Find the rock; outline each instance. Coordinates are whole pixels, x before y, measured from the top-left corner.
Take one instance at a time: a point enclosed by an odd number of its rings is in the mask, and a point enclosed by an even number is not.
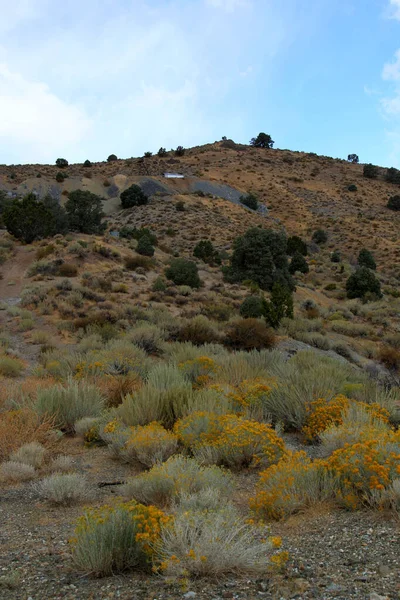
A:
[[[192,591],[189,591],[183,595],[183,599],[184,598],[188,600],[196,597],[196,592]]]
[[[369,600],[390,600],[388,596],[384,596],[380,595],[375,592],[372,592],[369,597]]]
[[[383,577],[389,576],[392,571],[390,567],[386,565],[380,564],[378,567],[378,573]]]

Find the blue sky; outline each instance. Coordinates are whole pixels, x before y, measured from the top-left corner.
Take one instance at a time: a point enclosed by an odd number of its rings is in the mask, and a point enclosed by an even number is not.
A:
[[[121,157],[141,156],[147,150],[155,152],[161,147],[190,146],[215,141],[225,135],[245,144],[261,130],[271,134],[278,148],[311,151],[335,157],[347,157],[348,153],[358,152],[361,161],[400,167],[400,0],[223,0],[63,0],[0,0],[0,163],[51,162],[61,156],[72,162],[104,159],[112,152]]]

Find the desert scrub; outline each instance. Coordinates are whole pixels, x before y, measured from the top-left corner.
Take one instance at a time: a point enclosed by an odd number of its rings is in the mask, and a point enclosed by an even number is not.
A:
[[[29,465],[35,468],[39,468],[43,462],[45,453],[45,449],[43,445],[37,442],[29,442],[31,443],[25,444],[15,451],[10,455],[10,460],[16,462],[24,464]]]
[[[74,470],[74,460],[72,456],[64,455],[59,455],[52,459],[47,468],[48,471],[52,473],[61,473],[70,472]]]
[[[183,444],[190,448],[193,454],[201,463],[222,465],[235,468],[246,468],[252,466],[267,466],[278,462],[284,453],[284,442],[269,425],[252,420],[248,420],[236,415],[217,415],[210,413],[194,413],[176,423],[175,430]]]
[[[261,473],[254,498],[250,501],[251,508],[259,518],[269,520],[279,520],[299,511],[315,503],[333,499],[336,483],[336,474],[327,472],[325,463],[319,460],[312,462],[305,452],[287,453],[287,455],[277,464],[273,465]]]
[[[35,409],[41,417],[53,418],[56,426],[67,433],[75,433],[74,424],[80,419],[84,417],[99,417],[104,407],[105,401],[98,388],[84,381],[78,382],[70,380],[64,385],[59,385],[46,389],[39,390],[35,404]]]
[[[156,560],[160,571],[165,575],[182,576],[211,576],[218,577],[229,573],[240,574],[250,574],[265,573],[272,553],[272,544],[268,541],[260,539],[257,527],[243,520],[243,516],[239,515],[233,507],[227,506],[226,508],[212,511],[195,511],[178,513],[172,521],[161,528],[161,535],[156,544]]]
[[[176,452],[178,441],[177,436],[173,433],[168,431],[157,422],[151,423],[145,426],[141,426],[126,428],[116,421],[111,421],[104,428],[100,434],[102,438],[108,445],[112,453],[124,462],[130,464],[134,464],[146,467],[150,467],[157,463],[165,461]]]
[[[0,474],[4,480],[11,482],[15,482],[26,481],[30,480],[34,478],[36,474],[34,467],[20,462],[12,461],[5,461],[0,466]]]
[[[164,463],[154,466],[147,472],[130,479],[122,490],[123,494],[146,504],[154,504],[164,506],[173,503],[179,503],[184,495],[191,495],[211,489],[222,499],[228,500],[233,491],[233,478],[229,473],[215,466],[208,467],[200,464],[194,459],[177,455],[170,458]]]
[[[87,500],[91,495],[91,491],[85,478],[81,474],[67,473],[55,473],[38,482],[35,487],[36,491],[41,498],[49,502],[50,504],[68,506]]]
[[[352,445],[347,445],[335,451],[327,460],[327,467],[328,471],[338,476],[340,481],[336,496],[337,500],[348,509],[354,510],[366,505],[373,505],[376,491],[383,491],[389,488],[394,479],[398,478],[400,473],[400,438],[398,433],[389,432],[373,439],[361,441]]]
[[[3,355],[0,355],[0,376],[8,378],[14,378],[19,376],[23,370],[24,366],[23,362],[19,359]]]
[[[322,398],[311,402],[307,407],[307,419],[302,431],[307,441],[312,442],[318,440],[322,432],[334,426],[342,425],[344,420],[344,415],[349,412],[350,407],[356,404],[370,415],[371,419],[376,419],[387,424],[389,421],[389,412],[376,403],[372,404],[351,401],[343,395],[339,395],[328,401]]]
[[[20,409],[0,412],[0,461],[8,458],[11,453],[25,444],[35,441],[41,443],[47,447],[54,444],[54,436],[52,436],[53,420],[49,417],[41,419],[35,411],[29,408],[25,407]]]
[[[74,536],[70,541],[72,552],[73,561],[80,571],[98,577],[102,577],[130,570],[150,570],[154,545],[159,538],[161,527],[167,524],[171,519],[160,510],[152,506],[148,507],[132,502],[110,506],[106,505],[97,509],[88,509],[78,521]]]
[[[215,325],[204,315],[199,315],[185,322],[181,327],[178,338],[182,342],[189,342],[199,346],[209,343],[219,342],[222,337]]]
[[[191,383],[194,389],[200,389],[210,384],[215,377],[219,369],[218,366],[213,359],[206,356],[201,356],[192,360],[187,360],[179,364],[178,367],[187,380]]]
[[[150,355],[158,355],[162,354],[165,343],[166,333],[159,327],[153,324],[143,323],[134,328],[129,334],[130,341],[137,346]]]

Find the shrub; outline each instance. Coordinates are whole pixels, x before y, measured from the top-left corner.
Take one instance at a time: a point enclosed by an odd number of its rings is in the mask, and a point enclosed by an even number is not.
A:
[[[18,377],[24,369],[24,365],[19,359],[6,356],[0,356],[0,375],[4,377],[13,378]]]
[[[335,451],[327,460],[327,467],[330,472],[340,475],[340,487],[337,492],[337,499],[348,509],[358,509],[364,504],[373,504],[375,492],[387,489],[398,475],[400,470],[400,443],[394,434],[387,434],[374,439],[364,441],[346,446]]]
[[[67,213],[70,226],[72,230],[90,234],[94,234],[102,232],[104,228],[102,221],[104,214],[102,208],[102,201],[101,197],[86,190],[75,190],[69,194],[65,207]]]
[[[295,235],[289,237],[287,241],[287,254],[293,256],[297,251],[304,256],[306,256],[308,252],[307,245],[299,236]]]
[[[381,288],[379,280],[374,274],[373,272],[366,267],[360,267],[346,280],[346,288],[347,296],[349,299],[360,298],[364,298],[370,295],[380,298],[382,297]]]
[[[53,458],[48,467],[49,472],[58,473],[69,472],[73,470],[74,462],[73,457],[65,455],[60,455],[54,458]]]
[[[331,262],[336,263],[340,263],[341,261],[341,255],[339,251],[337,250],[336,250],[331,253],[331,257],[330,258]]]
[[[147,472],[130,478],[122,489],[123,494],[146,504],[155,504],[161,506],[165,506],[172,503],[179,503],[181,498],[187,495],[198,493],[212,488],[218,493],[220,500],[229,498],[233,490],[233,479],[231,475],[218,467],[200,465],[195,459],[178,455],[170,457],[166,462],[154,466]]]
[[[271,466],[260,474],[259,481],[257,485],[255,497],[251,499],[250,505],[255,514],[261,518],[278,520],[286,517],[316,503],[331,499],[335,489],[335,475],[327,472],[324,462],[316,460],[312,462],[305,452],[290,453],[277,464]]]
[[[250,141],[250,145],[254,147],[261,148],[267,148],[269,149],[273,147],[274,142],[269,134],[266,134],[262,132],[260,132],[257,137],[251,139]]]
[[[45,449],[41,443],[35,442],[29,442],[31,443],[25,444],[15,451],[10,455],[10,461],[17,462],[29,465],[35,468],[39,468],[42,464],[44,459]]]
[[[5,480],[13,482],[27,481],[33,479],[36,474],[34,467],[30,465],[24,463],[12,461],[8,461],[0,464],[0,473]]]
[[[38,414],[42,417],[50,417],[54,418],[56,426],[69,433],[74,433],[76,421],[84,417],[99,417],[104,405],[104,400],[98,388],[86,382],[81,382],[69,381],[66,386],[60,385],[38,391],[35,407]]]
[[[60,172],[58,172],[55,178],[58,183],[63,183],[66,178],[66,175],[64,173]]]
[[[11,453],[24,445],[34,441],[47,445],[51,440],[50,432],[51,432],[53,423],[51,419],[41,420],[35,412],[29,408],[22,408],[24,409],[13,410],[0,413],[0,460],[8,458]]]
[[[326,243],[328,238],[327,234],[324,230],[320,229],[317,230],[312,233],[312,239],[316,244],[320,245]]]
[[[133,271],[140,267],[147,271],[151,268],[152,263],[149,257],[138,255],[134,255],[130,256],[126,256],[124,260],[125,268],[129,270]]]
[[[184,156],[185,152],[185,148],[181,145],[177,147],[175,151],[175,155],[180,157]]]
[[[274,328],[278,328],[283,318],[293,319],[293,297],[291,291],[278,283],[274,283],[269,301],[263,301],[263,310],[267,323]]]
[[[358,263],[359,267],[365,267],[372,270],[376,270],[376,263],[372,254],[369,250],[365,249],[363,249],[359,252],[358,259]]]
[[[390,197],[387,204],[387,208],[388,208],[395,211],[399,211],[400,209],[400,195],[396,195],[391,197]]]
[[[91,491],[86,480],[82,475],[70,473],[62,474],[58,472],[41,480],[35,487],[37,492],[41,498],[46,500],[53,505],[58,505],[69,506],[87,500],[91,495]]]
[[[289,271],[286,253],[287,243],[284,235],[271,230],[265,230],[258,228],[251,228],[244,235],[235,239],[234,248],[229,267],[225,268],[224,273],[227,280],[233,282],[241,282],[249,279],[258,284],[261,289],[270,290],[276,281],[285,284],[288,288],[293,289],[294,285]]]
[[[211,266],[221,263],[221,259],[218,252],[214,247],[210,240],[202,240],[197,243],[193,251],[193,255]]]
[[[198,288],[202,285],[198,273],[197,265],[192,261],[182,258],[178,258],[173,260],[172,260],[170,265],[165,272],[166,277],[171,280],[177,285],[188,285],[193,288]]]
[[[147,158],[152,157],[153,153],[151,151],[147,151],[144,153],[144,157]]]
[[[185,575],[194,576],[211,576],[218,577],[228,573],[239,574],[258,574],[265,573],[269,562],[270,543],[259,539],[257,535],[257,528],[253,525],[243,521],[243,516],[238,514],[232,506],[213,511],[196,511],[177,514],[171,524],[162,528],[160,539],[156,546],[156,557],[160,564],[160,570],[167,575],[181,576]]]
[[[202,315],[198,315],[192,319],[187,321],[180,329],[178,337],[179,341],[186,342],[191,342],[195,345],[199,346],[207,343],[211,343],[220,341],[221,337],[218,331],[208,318]]]
[[[262,316],[264,312],[264,308],[263,299],[261,296],[248,296],[242,303],[239,310],[240,314],[243,318],[252,318],[256,319]]]
[[[114,154],[110,154],[107,159],[107,162],[113,162],[118,160],[118,157]]]
[[[153,256],[155,251],[154,247],[151,242],[150,238],[147,237],[147,236],[143,236],[139,239],[136,251],[141,255],[152,257]]]
[[[73,277],[77,276],[78,271],[77,266],[71,263],[64,263],[59,266],[58,271],[59,276],[66,277]]]
[[[83,164],[84,167],[91,167],[92,165],[91,161],[87,159],[86,159]]]
[[[133,569],[148,570],[150,566],[154,545],[159,537],[161,526],[169,521],[168,517],[161,511],[152,506],[148,507],[133,502],[125,504],[121,503],[114,506],[104,506],[97,509],[88,509],[79,520],[75,532],[75,537],[71,540],[72,550],[72,556],[76,566],[83,572],[97,577],[101,577]]]
[[[379,349],[378,354],[378,360],[383,364],[390,370],[397,371],[400,369],[400,350],[389,346],[384,346]]]
[[[186,210],[185,205],[185,203],[181,200],[175,204],[176,211],[177,210],[179,212],[184,212]]]
[[[176,435],[168,431],[157,422],[153,422],[147,425],[134,427],[129,429],[125,429],[115,421],[106,425],[102,437],[108,444],[112,452],[125,463],[140,465],[146,467],[151,467],[155,464],[166,460],[176,452],[178,440]]]
[[[259,350],[263,348],[272,348],[275,344],[275,336],[272,330],[261,320],[253,318],[248,318],[246,319],[238,320],[230,324],[226,333],[225,344],[235,349],[242,350],[248,350],[255,349]]]
[[[308,264],[306,260],[302,254],[298,252],[295,252],[291,260],[290,266],[289,267],[289,271],[291,274],[295,274],[296,272],[300,272],[304,274],[308,273],[309,272],[309,268]]]
[[[284,452],[284,442],[269,425],[252,420],[244,419],[235,415],[223,415],[216,418],[217,425],[214,431],[203,434],[204,439],[200,436],[199,442],[194,444],[191,448],[194,455],[203,464],[216,464],[238,469],[259,466],[268,466],[279,461]],[[179,420],[176,428],[179,432]]]
[[[142,190],[139,185],[134,184],[120,194],[121,204],[124,209],[147,204],[148,202],[148,197]]]
[[[3,220],[8,232],[16,238],[28,244],[33,242],[36,239],[47,237],[56,233],[56,223],[51,211],[47,208],[43,202],[38,201],[34,194],[29,194],[21,200],[15,199],[6,207],[3,213]]]
[[[395,184],[400,184],[400,172],[398,169],[391,167],[393,168],[389,168],[386,170],[385,179],[387,182]]]
[[[378,167],[370,163],[369,164],[365,164],[363,168],[363,176],[367,178],[374,179],[378,177],[379,170]]]
[[[67,160],[63,158],[58,158],[55,163],[57,167],[62,168],[64,168],[68,166],[69,164]]]
[[[157,153],[159,157],[165,157],[167,154],[167,152],[165,148],[164,147],[160,147],[160,148]]]
[[[353,184],[350,184],[347,189],[348,189],[348,191],[352,192],[356,192],[358,190],[357,185]]]
[[[130,341],[143,350],[148,354],[157,355],[161,353],[164,346],[165,333],[157,325],[147,324],[147,323],[134,328],[130,334]]]
[[[258,199],[256,195],[251,193],[249,193],[245,196],[240,196],[239,201],[244,205],[249,208],[253,210],[257,210],[259,205],[259,203]]]

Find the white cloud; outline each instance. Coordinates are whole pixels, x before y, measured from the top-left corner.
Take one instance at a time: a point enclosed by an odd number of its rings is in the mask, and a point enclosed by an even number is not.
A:
[[[400,81],[400,48],[395,53],[395,60],[390,63],[385,63],[382,74],[382,78],[387,81],[392,81],[396,82]],[[400,0],[399,1],[400,6]]]
[[[246,7],[250,6],[250,0],[206,0],[206,4],[216,8],[221,8],[228,12],[232,12],[237,9]]]
[[[400,21],[400,0],[390,0],[390,18],[399,19]]]
[[[3,117],[0,121],[0,138],[2,147],[20,147],[20,160],[24,162],[54,161],[55,154],[69,146],[75,146],[90,129],[90,121],[83,111],[78,107],[63,101],[51,92],[46,84],[26,80],[19,74],[11,72],[5,64],[0,64],[0,113]]]

